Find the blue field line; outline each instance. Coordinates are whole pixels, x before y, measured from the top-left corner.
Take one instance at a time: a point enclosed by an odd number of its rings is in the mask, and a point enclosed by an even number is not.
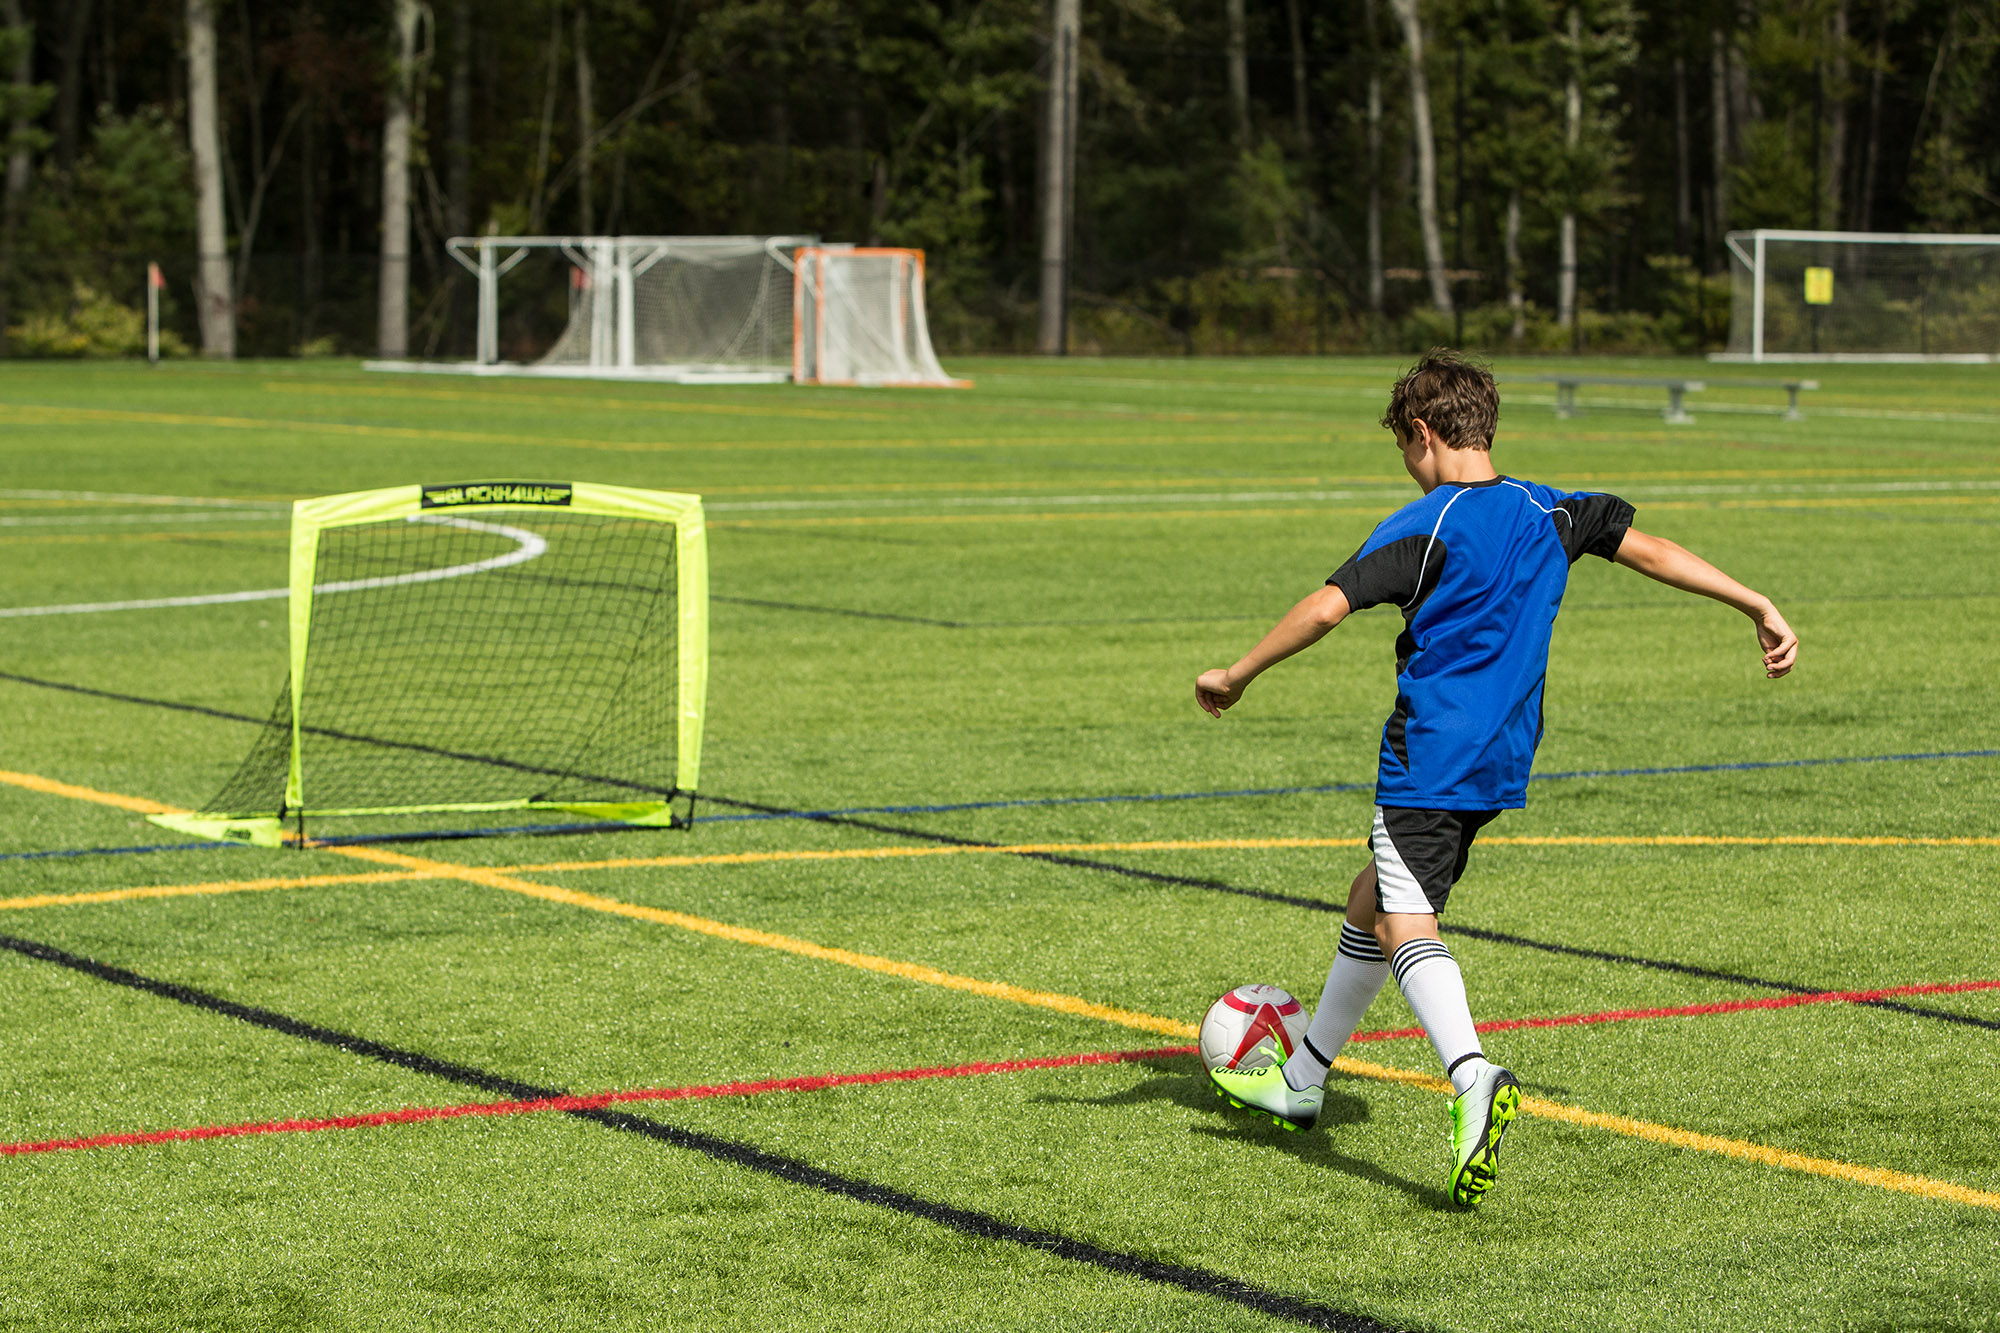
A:
[[[1138,803],[1372,791],[1375,784],[1351,782],[1304,786],[998,800],[923,805],[909,804],[788,812],[697,816],[697,823],[762,821],[780,819],[808,819],[868,814],[921,814],[996,809],[1096,804]],[[2000,757],[2000,749],[1798,759],[1791,760],[1586,770],[1533,774],[1530,782],[1764,770],[1839,765]]]
[[[0,854],[0,861],[7,861],[131,854],[208,849],[244,848],[247,844],[228,842],[183,842],[169,844],[32,851]]]
[[[1373,791],[1373,782],[1351,782],[1314,785],[1177,792],[991,800],[937,804],[909,804],[695,816],[699,824],[820,819],[869,814],[928,814],[983,810],[1343,793]],[[2000,748],[1709,764],[1581,770],[1533,774],[1530,782],[1754,771],[1827,766],[2000,757]],[[616,823],[544,824],[423,832],[337,836],[315,840],[331,846],[450,840],[517,834],[562,834],[630,830],[634,825]],[[183,843],[6,853],[0,855],[2,861],[247,847],[231,842],[189,842]]]

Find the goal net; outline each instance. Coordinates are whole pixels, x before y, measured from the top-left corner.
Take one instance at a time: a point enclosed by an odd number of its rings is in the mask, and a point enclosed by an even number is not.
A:
[[[926,318],[923,252],[912,249],[861,247],[808,247],[797,252],[793,288],[793,379],[799,383],[964,386],[943,371],[932,346]]]
[[[1728,234],[1732,279],[1730,350],[1712,359],[1732,361],[2000,361],[2000,236],[1828,232],[1762,229]]]
[[[203,836],[278,845],[289,822],[303,841],[307,819],[549,809],[635,824],[687,824],[698,780],[706,681],[707,589],[704,521],[699,496],[578,483],[486,482],[389,488],[299,501],[294,507],[290,587],[290,673],[271,718],[226,786],[195,816],[155,816],[164,825]]]
[[[476,278],[475,360],[471,363],[366,362],[368,369],[729,383],[781,382],[790,376],[793,253],[816,237],[479,236],[451,238],[446,251]]]

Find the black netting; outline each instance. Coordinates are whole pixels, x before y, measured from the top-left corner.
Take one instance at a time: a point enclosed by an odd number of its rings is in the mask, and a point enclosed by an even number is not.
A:
[[[678,664],[674,525],[552,510],[484,511],[331,527],[320,534],[302,710],[302,785],[306,812],[525,802],[615,802],[663,799],[674,793]],[[271,813],[282,807],[290,744],[289,685],[249,757],[208,809],[217,813]]]

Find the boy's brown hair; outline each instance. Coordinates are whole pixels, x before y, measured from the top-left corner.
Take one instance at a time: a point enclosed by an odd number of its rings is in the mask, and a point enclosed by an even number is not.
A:
[[[1450,349],[1439,347],[1428,352],[1396,382],[1380,424],[1394,432],[1400,442],[1411,435],[1414,421],[1421,418],[1449,448],[1491,450],[1500,408],[1496,385],[1489,371]]]

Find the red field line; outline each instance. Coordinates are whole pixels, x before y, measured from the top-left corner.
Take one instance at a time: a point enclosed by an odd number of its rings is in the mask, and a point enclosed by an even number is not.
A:
[[[1121,1052],[1096,1052],[1008,1061],[599,1093],[528,1101],[510,1101],[413,1108],[342,1117],[279,1120],[28,1142],[0,1143],[0,1156],[370,1127],[470,1117],[597,1109],[618,1103],[685,1100],[791,1092],[1131,1062],[1195,1054],[1197,1046],[1183,1045]],[[1476,1025],[1479,1032],[1561,1027],[1652,1018],[1713,1015],[1825,1003],[1859,1003],[1903,996],[2000,990],[2000,979],[1910,985],[1862,991],[1834,991],[1657,1008],[1608,1010],[1594,1013],[1489,1021]],[[1355,1033],[1352,1042],[1373,1042],[1423,1037],[1421,1027]]]
[[[1132,1051],[1087,1053],[1011,1061],[817,1076],[656,1089],[641,1089],[525,1101],[508,1101],[440,1107],[419,1107],[342,1117],[280,1120],[31,1142],[0,1144],[0,1156],[340,1129],[350,1129],[477,1116],[501,1116],[550,1111],[592,1110],[619,1103],[681,1100],[820,1090],[840,1087],[1119,1063],[1186,1055],[1195,1052],[1193,1045]]]

